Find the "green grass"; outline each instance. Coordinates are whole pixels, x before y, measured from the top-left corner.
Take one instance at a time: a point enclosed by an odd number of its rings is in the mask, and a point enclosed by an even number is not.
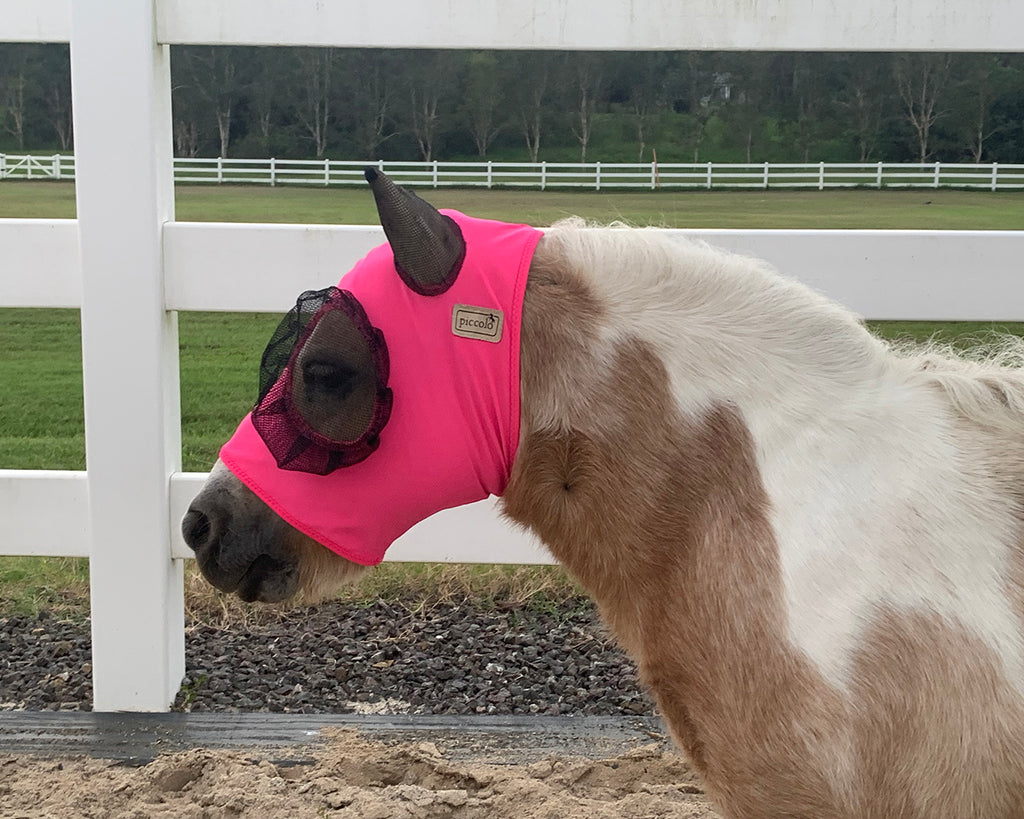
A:
[[[618,219],[634,224],[693,227],[1007,229],[1024,228],[1024,194],[929,191],[614,193],[441,190],[420,192],[437,206],[458,208],[475,215],[544,224],[573,213],[598,221]],[[5,398],[0,404],[0,468],[84,469],[85,464],[79,317],[77,310],[0,309],[0,378]],[[210,468],[218,449],[256,398],[258,357],[279,317],[269,315],[197,313],[180,315],[183,468],[196,472]],[[177,218],[182,220],[335,223],[375,223],[372,198],[361,189],[195,187],[177,190]],[[466,593],[519,604],[552,605],[579,593],[557,567],[480,567],[468,568],[386,565],[347,597],[354,602],[380,594],[394,598],[405,592],[428,600]],[[87,610],[87,560],[0,556],[0,612],[35,612],[41,607],[84,614]],[[75,214],[74,189],[69,183],[0,182],[0,217],[72,218]],[[995,330],[1024,334],[1024,324],[876,322],[871,327],[884,336],[963,341]],[[190,583],[192,605],[208,612],[230,605],[204,591],[201,582]]]
[[[478,216],[545,225],[571,214],[602,222],[621,220],[632,224],[670,227],[892,229],[1024,229],[1024,192],[991,192],[948,190],[730,191],[586,192],[466,189],[421,189],[417,191],[438,207],[453,207]],[[180,185],[176,191],[176,218],[185,221],[376,224],[372,198],[364,188],[340,188]],[[74,218],[74,190],[71,183],[11,181],[0,182],[0,217]]]

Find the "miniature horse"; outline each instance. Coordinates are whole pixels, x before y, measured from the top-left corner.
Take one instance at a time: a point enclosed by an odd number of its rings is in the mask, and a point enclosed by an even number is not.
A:
[[[592,227],[572,218],[545,230],[529,257],[518,337],[518,438],[500,500],[507,517],[535,532],[594,598],[606,623],[636,662],[677,742],[704,779],[724,817],[1023,819],[1024,799],[1024,377],[1015,369],[927,352],[895,352],[845,310],[757,261],[640,228]],[[361,567],[310,535],[298,518],[283,519],[220,461],[182,524],[204,573],[215,585],[249,599],[275,600],[327,586],[357,574]],[[442,214],[369,171],[389,243],[387,276],[415,281],[416,255],[454,241],[444,230],[462,215]],[[474,250],[470,241],[429,273],[429,288],[445,278],[449,259]],[[301,475],[307,495],[331,477]],[[310,502],[339,507],[341,495],[322,493]],[[395,219],[389,197],[416,217]],[[396,383],[393,397],[396,416],[404,396]],[[434,302],[413,295],[412,311]]]

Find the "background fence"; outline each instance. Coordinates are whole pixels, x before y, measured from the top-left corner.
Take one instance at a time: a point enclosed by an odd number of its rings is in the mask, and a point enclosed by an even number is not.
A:
[[[614,189],[679,189],[776,188],[823,189],[860,187],[875,188],[950,188],[991,190],[1024,190],[1024,164],[908,163],[584,163],[467,162],[443,161],[424,162],[216,158],[177,158],[173,160],[175,183],[282,185],[363,185],[363,167],[372,163],[404,185],[419,187],[553,188]],[[75,163],[73,155],[36,156],[0,153],[0,179],[74,179]]]
[[[1005,0],[867,0],[835,6],[807,0],[696,0],[668,9],[661,0],[602,0],[596,14],[593,0],[505,0],[497,4],[471,0],[335,0],[36,0],[2,5],[0,40],[71,43],[77,220],[0,219],[0,307],[81,307],[87,472],[0,471],[0,554],[86,555],[90,559],[94,701],[96,710],[167,710],[184,672],[181,515],[204,476],[181,473],[177,314],[181,310],[281,311],[299,291],[327,286],[383,237],[378,227],[182,224],[174,216],[169,58],[171,44],[440,48],[673,49],[1012,51],[1024,49],[1024,4]],[[680,232],[765,259],[870,318],[1007,320],[1024,318],[1024,231],[707,231]],[[394,559],[517,561],[548,561],[536,543],[499,523],[487,502],[440,514],[417,526],[388,553]],[[71,171],[60,157],[23,159],[24,172],[66,176]],[[608,166],[594,166],[581,178],[551,176],[551,182],[611,185]],[[435,169],[389,167],[406,184],[433,184]],[[641,185],[666,184],[668,170],[637,167],[631,171]],[[193,162],[188,177],[219,172]],[[321,163],[318,173],[331,184],[334,163]],[[924,167],[909,173],[940,175],[944,169]],[[280,179],[301,179],[298,166]],[[927,185],[927,175],[905,179]]]

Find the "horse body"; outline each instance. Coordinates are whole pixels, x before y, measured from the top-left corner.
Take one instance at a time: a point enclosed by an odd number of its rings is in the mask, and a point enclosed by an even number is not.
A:
[[[930,354],[897,354],[843,309],[758,262],[650,231],[589,227],[571,219],[546,230],[533,255],[522,305],[519,444],[502,504],[506,516],[535,532],[595,599],[602,616],[638,666],[676,740],[705,778],[717,805],[729,819],[779,816],[848,819],[1024,819],[1024,380],[1018,371]],[[182,525],[205,574],[222,588],[274,600],[354,575],[358,567],[287,525],[219,464]]]
[[[510,517],[534,529],[597,600],[603,616],[636,660],[675,735],[728,816],[907,817],[1024,816],[1024,573],[1019,496],[1024,448],[987,416],[971,417],[942,379],[971,379],[954,367],[939,376],[913,359],[894,355],[846,312],[751,261],[692,244],[673,244],[648,232],[587,229],[568,224],[549,230],[537,251],[524,305],[522,441],[504,506]],[[1009,413],[996,391],[991,412]]]

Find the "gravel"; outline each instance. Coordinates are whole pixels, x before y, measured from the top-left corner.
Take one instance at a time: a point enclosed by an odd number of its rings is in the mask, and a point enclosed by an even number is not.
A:
[[[638,684],[635,666],[617,649],[591,608],[574,601],[561,609],[499,608],[472,600],[423,606],[382,601],[364,605],[333,603],[259,618],[260,622],[190,623],[186,625],[186,676],[173,711],[240,711],[302,713],[523,714],[629,716],[653,714],[653,706]],[[0,710],[90,710],[92,697],[89,622],[56,619],[45,611],[36,616],[0,617]]]

